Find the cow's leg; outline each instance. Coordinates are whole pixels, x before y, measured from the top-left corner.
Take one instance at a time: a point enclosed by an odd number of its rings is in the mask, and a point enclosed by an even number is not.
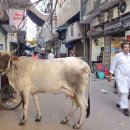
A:
[[[29,98],[30,92],[28,91],[24,92],[26,91],[22,92],[21,91],[21,95],[23,100],[23,117],[21,121],[20,120],[19,125],[24,125],[26,123],[27,119],[27,114],[29,102]]]
[[[78,129],[81,127],[86,114],[86,110],[88,105],[85,103],[87,103],[85,97],[85,92],[83,93],[77,94],[76,96],[80,106],[80,117],[78,123],[73,126],[73,128]]]
[[[72,106],[70,111],[68,115],[67,114],[66,118],[61,121],[61,124],[67,124],[69,120],[77,109],[78,109],[79,106],[77,101],[75,97],[74,97],[70,99],[72,100]]]
[[[41,111],[40,110],[38,96],[35,94],[32,95],[34,101],[35,107],[36,105],[37,112],[37,116],[35,120],[37,122],[41,121]]]

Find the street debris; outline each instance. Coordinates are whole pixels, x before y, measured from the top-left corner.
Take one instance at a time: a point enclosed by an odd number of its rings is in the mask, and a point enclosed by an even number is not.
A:
[[[108,94],[108,91],[104,89],[101,89],[101,93],[106,94]]]

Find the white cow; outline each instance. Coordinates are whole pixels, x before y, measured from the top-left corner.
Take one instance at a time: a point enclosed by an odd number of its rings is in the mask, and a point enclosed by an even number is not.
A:
[[[71,97],[72,103],[72,107],[69,113],[66,117],[66,118],[61,121],[61,124],[66,124],[77,109],[80,107],[80,116],[79,120],[77,124],[75,124],[73,128],[78,128],[82,125],[83,121],[84,118],[89,116],[90,110],[90,102],[87,103],[85,96],[86,87],[88,89],[89,86],[88,83],[90,75],[90,69],[87,63],[82,60],[82,59],[74,57],[62,58],[53,59],[49,60],[33,60],[32,58],[28,57],[12,57],[10,53],[4,52],[0,52],[0,73],[6,74],[9,80],[10,85],[16,90],[19,91],[23,99],[23,117],[19,124],[19,125],[23,125],[26,123],[27,119],[27,111],[29,103],[29,98],[30,94],[33,96],[34,102],[37,109],[37,117],[35,121],[40,121],[41,119],[41,112],[39,107],[37,93],[64,93],[68,96]]]

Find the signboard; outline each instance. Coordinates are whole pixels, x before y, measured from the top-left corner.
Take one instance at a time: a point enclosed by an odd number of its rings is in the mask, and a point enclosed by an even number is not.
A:
[[[98,36],[103,34],[103,28],[101,27],[97,27],[99,28],[91,28],[90,31],[87,32],[87,34],[90,38],[91,35],[93,37],[94,36]]]
[[[120,20],[105,24],[104,27],[104,32],[105,36],[106,34],[110,34],[123,31],[128,30],[130,30],[130,21],[129,23],[130,19],[130,16],[126,16],[120,19]]]
[[[106,35],[107,34],[111,34],[117,32],[124,31],[122,29],[122,25],[121,21],[115,21],[117,22],[112,22],[104,25],[104,34]]]
[[[130,16],[128,16],[130,15],[126,16],[120,19],[120,20],[122,23],[123,28],[126,28],[124,29],[129,30],[130,28],[130,21],[129,23],[130,19]]]
[[[14,9],[9,9],[9,20],[12,31],[19,30],[20,29],[22,31],[26,31],[26,17],[23,21],[23,18],[25,14],[23,13],[26,11],[22,10]]]

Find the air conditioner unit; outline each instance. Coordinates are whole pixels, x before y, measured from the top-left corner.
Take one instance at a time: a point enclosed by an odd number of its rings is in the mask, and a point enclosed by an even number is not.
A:
[[[105,12],[101,14],[101,23],[107,22],[108,20],[108,12]]]
[[[101,21],[100,23],[100,17],[96,17],[92,20],[91,24],[91,28],[92,27],[100,25]]]
[[[124,1],[120,2],[119,7],[120,16],[124,15],[125,14],[130,13],[130,0],[122,0]]]
[[[119,18],[119,11],[118,7],[114,7],[113,9],[109,10],[109,20],[112,20],[117,18],[118,16]]]

